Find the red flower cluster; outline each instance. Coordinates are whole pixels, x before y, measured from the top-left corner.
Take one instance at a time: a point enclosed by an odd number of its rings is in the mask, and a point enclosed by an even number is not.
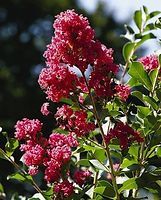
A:
[[[22,121],[17,121],[16,125],[15,126],[16,131],[15,133],[15,137],[19,140],[25,139],[28,138],[35,138],[36,134],[41,131],[42,125],[42,123],[37,119],[30,120],[26,118],[22,119]]]
[[[122,84],[115,86],[116,94],[122,101],[126,101],[128,97],[130,94],[130,87],[127,85],[120,85]]]
[[[53,26],[55,30],[55,35],[52,39],[51,44],[48,45],[46,50],[44,54],[48,68],[43,69],[41,73],[38,81],[42,89],[44,89],[49,99],[53,101],[58,102],[64,97],[68,97],[72,94],[78,94],[78,97],[80,92],[88,92],[87,87],[84,83],[85,83],[84,77],[77,77],[69,68],[76,66],[83,74],[90,64],[91,68],[92,67],[89,79],[89,89],[94,89],[97,96],[102,97],[108,97],[113,95],[111,87],[111,73],[116,73],[118,70],[118,66],[113,63],[113,59],[112,55],[113,53],[112,49],[107,49],[105,45],[94,39],[95,34],[93,29],[91,28],[87,19],[81,15],[76,14],[73,10],[67,10],[66,12],[62,12],[57,16]]]
[[[69,106],[65,105],[64,105],[60,108],[58,108],[58,110],[56,114],[55,115],[56,119],[60,125],[61,128],[70,131],[71,133],[75,133],[78,137],[84,136],[95,129],[95,124],[87,121],[87,113],[85,111],[81,110],[77,111],[73,111]]]
[[[150,71],[155,69],[158,68],[159,64],[157,55],[151,55],[143,57],[137,60],[140,62],[141,62],[147,71]]]
[[[60,199],[63,199],[68,197],[72,195],[74,189],[73,184],[68,181],[69,180],[64,180],[64,181],[55,185],[54,190],[54,191],[60,195]]]
[[[81,186],[84,184],[85,184],[85,183],[89,177],[90,177],[92,173],[91,172],[87,170],[85,171],[81,170],[77,170],[74,174],[74,179],[77,184]]]
[[[108,145],[110,141],[114,138],[120,139],[119,140],[119,141],[121,149],[126,149],[132,141],[143,142],[144,140],[140,135],[140,133],[132,129],[128,124],[124,124],[123,122],[118,122],[116,126],[112,129],[109,132],[106,136],[106,142]]]
[[[22,138],[25,142],[25,143],[21,145],[20,149],[24,152],[22,159],[25,165],[29,167],[29,174],[34,175],[38,173],[38,169],[40,168],[44,169],[44,177],[46,181],[51,183],[56,182],[58,183],[62,177],[61,172],[62,174],[62,168],[68,163],[71,158],[72,150],[70,148],[75,147],[79,146],[77,141],[72,134],[66,135],[59,134],[57,133],[53,133],[50,135],[48,140],[42,136],[41,132],[40,134],[42,124],[41,124],[39,120],[30,120],[25,118],[21,121],[20,122],[19,120],[15,126],[16,129],[15,136],[18,140],[22,140]]]
[[[51,67],[42,69],[41,73],[40,74],[39,79],[38,81],[42,89],[44,89],[49,99],[55,102],[59,102],[61,99],[62,98],[69,97],[71,91],[72,93],[76,88],[76,87],[78,80],[77,76],[72,72],[65,66],[58,66],[54,65]]]

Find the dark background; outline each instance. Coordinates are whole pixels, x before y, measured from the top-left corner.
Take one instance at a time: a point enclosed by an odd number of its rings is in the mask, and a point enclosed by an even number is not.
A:
[[[121,55],[121,50],[125,40],[121,39],[120,36],[124,31],[124,25],[115,21],[112,14],[105,10],[103,4],[98,4],[96,11],[90,14],[86,11],[81,9],[77,1],[73,0],[68,1],[66,0],[1,0],[0,3],[0,125],[3,129],[3,131],[7,131],[10,136],[13,136],[14,130],[14,125],[16,121],[24,117],[31,118],[39,118],[44,124],[44,134],[49,134],[55,124],[53,117],[43,117],[40,112],[40,108],[43,102],[45,102],[45,96],[39,87],[37,81],[40,70],[44,67],[45,63],[42,55],[53,34],[53,30],[52,25],[54,20],[54,16],[60,12],[69,9],[75,9],[78,13],[82,13],[89,18],[91,26],[95,29],[97,38],[108,47],[113,48],[115,52],[114,55],[116,63],[124,62]],[[21,185],[17,182],[6,181],[6,176],[15,171],[8,162],[0,160],[0,182],[5,186],[5,190],[7,194],[7,198],[10,199],[12,193],[17,192],[23,195],[31,194],[34,191],[27,185]],[[3,139],[1,134],[0,139],[0,145],[3,146],[5,141]],[[57,104],[53,104],[53,110],[56,110]],[[20,159],[17,156],[17,161]]]

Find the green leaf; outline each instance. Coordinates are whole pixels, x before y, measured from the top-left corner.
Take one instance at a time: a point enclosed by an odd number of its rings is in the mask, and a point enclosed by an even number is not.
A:
[[[138,113],[143,117],[144,117],[148,116],[151,112],[150,108],[148,107],[138,106]]]
[[[148,104],[149,102],[149,104],[154,110],[158,110],[158,106],[156,101],[151,97],[147,96],[144,96],[143,100],[144,98],[144,102],[145,100]]]
[[[149,31],[157,29],[156,28],[155,24],[153,23],[149,23],[149,25],[148,23],[144,29],[144,31]]]
[[[0,182],[0,193],[3,193],[4,191],[3,186]]]
[[[74,103],[71,99],[67,98],[62,98],[61,101],[63,103],[65,103],[69,105],[73,105]]]
[[[19,145],[19,143],[17,139],[13,138],[9,138],[8,142],[6,143],[5,148],[7,156],[9,156],[9,157],[13,154],[15,150]]]
[[[159,28],[160,30],[161,28],[161,17],[157,19],[155,23],[155,27]]]
[[[87,167],[90,166],[89,160],[87,159],[83,159],[79,160],[76,164],[76,165],[87,166]]]
[[[134,164],[138,164],[138,162],[136,160],[132,159],[129,160],[128,158],[124,158],[122,165],[121,163],[121,168],[126,168]]]
[[[141,10],[137,10],[136,12],[135,10],[134,17],[134,22],[135,20],[136,25],[141,32],[142,26],[142,11]]]
[[[123,47],[123,56],[125,60],[126,61],[130,61],[131,58],[133,54],[135,46],[135,43],[130,42],[126,43]]]
[[[97,160],[95,159],[89,160],[89,162],[97,169],[105,171],[108,171],[106,167]]]
[[[147,17],[147,19],[151,19],[156,16],[160,14],[161,14],[161,11],[154,11],[150,13]]]
[[[157,148],[157,152],[156,153],[158,157],[161,157],[161,146],[158,146]]]
[[[115,192],[112,185],[108,182],[104,180],[98,182],[98,186],[94,189],[94,192],[101,195],[102,196],[112,199],[115,197]]]
[[[157,98],[161,101],[161,88],[158,88],[156,91]]]
[[[139,33],[139,36],[134,38],[136,39],[140,39],[141,40],[136,43],[136,48],[140,47],[144,42],[150,39],[154,39],[157,37],[152,33],[147,33],[149,34],[141,35]],[[136,34],[136,36],[137,36],[137,35]]]
[[[143,6],[143,10],[146,15],[148,14],[148,10],[146,6]]]
[[[123,183],[123,186],[119,189],[119,193],[120,193],[125,190],[137,189],[138,187],[137,183],[136,182],[137,178],[131,178],[129,179]]]
[[[136,97],[143,102],[144,101],[143,98],[143,94],[141,92],[137,91],[133,91],[131,94]]]
[[[97,149],[96,151],[95,149],[94,156],[95,158],[102,162],[104,162],[107,158],[106,153],[104,149]]]
[[[134,77],[134,78],[144,85],[147,89],[151,91],[152,87],[152,84],[150,79],[147,73],[144,69],[142,64],[138,62],[133,62],[129,70],[129,72],[130,76]]]
[[[29,174],[24,175],[20,173],[16,172],[17,173],[12,174],[7,177],[8,181],[9,179],[13,179],[24,182],[31,182],[32,180],[32,176],[28,175]]]
[[[149,75],[150,79],[151,79],[153,91],[155,88],[154,88],[158,77],[159,69],[158,68],[153,70],[152,70]]]

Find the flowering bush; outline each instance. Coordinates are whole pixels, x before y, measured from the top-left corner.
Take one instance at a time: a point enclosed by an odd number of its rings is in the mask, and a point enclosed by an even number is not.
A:
[[[155,196],[160,197],[161,185],[160,181],[161,175],[161,169],[157,163],[160,162],[161,152],[161,139],[160,141],[161,121],[160,103],[161,97],[161,87],[160,76],[161,56],[157,54],[150,55],[142,58],[137,58],[135,52],[146,40],[155,38],[155,35],[149,31],[160,27],[158,20],[153,24],[148,21],[161,13],[156,11],[149,14],[147,8],[143,7],[143,9],[135,11],[134,20],[138,30],[136,34],[131,27],[126,26],[127,32],[125,37],[129,40],[123,48],[123,54],[125,61],[125,66],[116,64],[113,57],[113,50],[108,48],[95,38],[95,32],[90,26],[87,18],[77,14],[74,10],[69,10],[61,13],[57,16],[53,25],[54,29],[54,35],[44,54],[46,61],[46,67],[42,69],[38,81],[40,86],[45,93],[47,101],[42,105],[41,109],[42,115],[54,115],[57,122],[58,128],[53,131],[48,138],[44,137],[42,131],[43,124],[37,119],[29,119],[25,118],[17,122],[15,126],[15,138],[10,138],[4,133],[7,139],[6,150],[0,149],[1,157],[11,162],[18,171],[7,178],[28,182],[39,192],[29,199],[53,199],[57,200],[66,199],[91,199],[95,200],[112,199],[145,199],[149,194]],[[43,174],[44,180],[48,188],[47,190],[41,190],[35,181],[33,177],[41,172]],[[23,168],[14,161],[13,156],[14,150],[19,147],[23,153],[21,161],[27,167]],[[58,108],[56,113],[52,113],[50,108],[53,102],[60,102],[64,104]],[[128,83],[124,84],[124,77],[127,72],[130,76]],[[121,66],[124,67],[121,79],[117,79],[117,74],[121,73]]]

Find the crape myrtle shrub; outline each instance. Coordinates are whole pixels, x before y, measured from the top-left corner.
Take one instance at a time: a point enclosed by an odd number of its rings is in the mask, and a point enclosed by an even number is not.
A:
[[[161,185],[160,181],[161,175],[160,161],[161,153],[161,115],[160,111],[161,89],[160,75],[161,57],[158,52],[141,58],[136,57],[135,52],[143,43],[150,39],[155,39],[156,37],[150,30],[161,29],[160,15],[159,11],[149,13],[145,6],[141,9],[136,11],[134,15],[134,20],[138,30],[136,34],[131,27],[126,26],[126,33],[125,37],[129,40],[123,47],[123,56],[125,61],[125,65],[116,65],[113,56],[113,50],[108,48],[95,38],[95,32],[91,27],[87,19],[73,10],[68,10],[57,15],[53,25],[54,31],[54,35],[44,54],[46,61],[46,67],[43,68],[39,76],[38,83],[46,95],[46,102],[42,105],[41,111],[44,116],[51,115],[55,117],[57,123],[57,127],[47,138],[43,135],[42,130],[43,124],[37,119],[32,119],[24,118],[18,121],[15,126],[15,137],[11,138],[5,132],[1,133],[6,137],[7,142],[4,150],[0,149],[0,157],[7,160],[14,165],[16,172],[7,177],[10,179],[14,179],[31,184],[37,192],[37,193],[29,199],[53,199],[57,200],[66,199],[95,199],[99,200],[108,199],[137,199],[160,198]],[[41,189],[35,181],[35,177],[40,173],[43,174],[43,178],[46,185],[46,189]],[[23,165],[19,165],[14,161],[13,152],[18,148],[22,153],[21,161]],[[56,102],[61,104],[56,113],[52,113],[52,105]],[[124,68],[121,79],[117,79],[117,74],[120,73],[120,68]],[[5,197],[5,190],[1,184],[0,188],[1,196]],[[129,74],[128,84],[124,81],[126,74]],[[154,24],[150,21],[153,17]]]

